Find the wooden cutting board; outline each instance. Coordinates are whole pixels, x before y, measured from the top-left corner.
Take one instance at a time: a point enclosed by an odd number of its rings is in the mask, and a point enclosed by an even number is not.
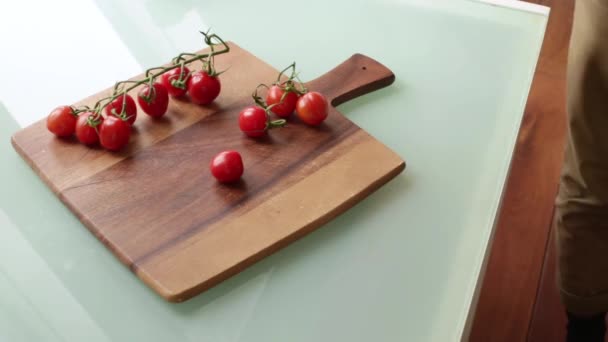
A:
[[[231,68],[221,76],[222,93],[211,106],[197,106],[186,99],[170,101],[168,113],[160,120],[151,119],[140,110],[130,145],[119,153],[111,153],[99,148],[87,148],[73,140],[58,139],[47,131],[44,119],[16,133],[11,140],[15,149],[98,239],[140,278],[167,300],[176,302],[186,300],[216,284],[319,227],[358,202],[402,171],[406,165],[399,156],[339,113],[333,106],[391,84],[395,77],[390,70],[368,57],[357,54],[326,74],[308,83],[307,88],[324,93],[332,103],[328,119],[318,128],[306,126],[294,116],[284,128],[272,130],[267,138],[256,140],[244,136],[238,128],[237,117],[241,109],[252,103],[250,95],[259,82],[270,83],[276,79],[278,71],[231,42],[231,53],[215,57],[218,70]],[[242,153],[245,166],[244,176],[239,184],[229,186],[218,184],[209,172],[209,162],[214,155],[228,148]],[[93,104],[96,100],[110,94],[108,89],[76,104]]]

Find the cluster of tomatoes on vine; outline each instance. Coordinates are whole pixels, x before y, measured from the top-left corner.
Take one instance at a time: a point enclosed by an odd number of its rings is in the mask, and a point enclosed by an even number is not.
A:
[[[252,95],[255,104],[241,110],[238,120],[240,131],[252,138],[259,138],[265,136],[270,129],[284,126],[291,115],[295,112],[301,121],[312,126],[318,126],[327,118],[329,107],[328,101],[321,93],[307,90],[298,78],[294,62],[278,74],[276,82],[269,86],[265,84],[258,85]],[[224,151],[216,156],[211,162],[210,168],[213,175],[218,181],[226,183],[238,181],[241,177],[244,169],[241,155],[236,151]],[[267,91],[265,99],[260,96],[258,92],[264,87]],[[290,69],[291,73],[287,80],[283,80],[283,76]],[[281,119],[271,120],[271,113]]]
[[[316,126],[322,123],[326,118],[328,114],[328,104],[326,98],[321,94],[317,92],[309,92],[298,78],[296,70],[295,63],[293,63],[278,74],[277,81],[270,86],[263,84],[258,85],[252,96],[256,105],[245,108],[239,115],[239,125],[241,130],[247,135],[251,137],[259,137],[265,135],[267,130],[272,128],[281,127],[286,123],[286,119],[295,111],[300,120],[309,125]],[[262,88],[268,89],[265,99],[258,95],[258,91]],[[270,112],[282,119],[271,121],[269,116]],[[290,70],[291,72],[287,80],[283,80],[284,74]]]
[[[211,52],[206,54],[183,53],[173,59],[173,63],[169,66],[152,68],[147,70],[143,79],[117,82],[114,87],[112,95],[101,99],[92,107],[86,106],[79,107],[65,106],[58,107],[51,112],[47,118],[47,129],[59,137],[70,137],[75,135],[78,141],[88,146],[100,145],[104,148],[111,151],[118,151],[127,145],[130,139],[132,126],[137,118],[137,106],[132,96],[128,94],[131,90],[141,86],[137,94],[137,101],[142,111],[153,118],[161,118],[167,111],[170,97],[182,97],[188,94],[191,101],[197,104],[204,105],[210,104],[219,94],[221,90],[221,84],[213,63],[215,55],[229,52],[229,46],[217,35],[200,32],[204,35],[205,42],[211,47]],[[192,71],[185,65],[199,60],[203,62],[203,69]],[[224,49],[218,50],[214,49],[218,45],[222,45]]]
[[[78,141],[88,146],[94,146],[99,143],[103,148],[112,151],[118,151],[128,144],[131,133],[131,129],[137,118],[137,106],[132,96],[125,92],[117,96],[100,110],[87,108],[77,109],[70,106],[60,106],[53,110],[47,118],[47,128],[56,135],[60,137],[68,137],[75,134]],[[188,93],[191,100],[198,104],[210,104],[219,94],[221,85],[218,76],[202,70],[191,72],[184,66],[163,74],[158,83],[153,80],[141,88],[137,95],[137,101],[142,111],[151,117],[158,118],[163,116],[167,110],[170,96],[175,97],[181,97]]]
[[[183,53],[174,58],[170,66],[153,68],[146,70],[144,79],[116,82],[111,96],[99,100],[91,107],[60,106],[53,110],[47,118],[47,129],[60,138],[75,136],[82,143],[88,146],[100,145],[110,151],[118,151],[127,145],[130,139],[132,127],[137,118],[137,106],[132,96],[128,94],[131,90],[141,86],[137,94],[137,101],[142,111],[153,118],[161,118],[167,111],[170,97],[179,98],[187,94],[192,102],[201,105],[208,105],[216,99],[221,91],[220,74],[214,69],[214,56],[229,52],[229,47],[218,35],[201,32],[211,51],[205,54]],[[325,97],[317,92],[309,92],[298,79],[294,63],[283,70],[271,86],[260,84],[252,94],[255,104],[245,108],[239,113],[238,123],[241,131],[249,137],[256,138],[266,135],[269,129],[284,126],[290,115],[295,112],[302,122],[314,126],[321,124],[328,115],[328,103]],[[213,157],[210,166],[212,175],[219,181],[225,183],[238,181],[242,176],[244,169],[241,155],[235,151],[224,151]],[[186,65],[195,61],[203,61],[202,70],[192,71]],[[268,89],[264,100],[258,93],[262,87]],[[281,118],[276,120],[271,120],[271,113]],[[291,71],[286,80],[284,74]],[[219,45],[222,49],[216,50]]]

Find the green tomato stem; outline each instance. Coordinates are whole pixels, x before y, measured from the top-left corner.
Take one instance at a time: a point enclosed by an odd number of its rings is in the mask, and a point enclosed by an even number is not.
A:
[[[286,120],[284,119],[279,119],[277,120],[269,121],[267,125],[267,129],[271,129],[285,126],[286,124]]]

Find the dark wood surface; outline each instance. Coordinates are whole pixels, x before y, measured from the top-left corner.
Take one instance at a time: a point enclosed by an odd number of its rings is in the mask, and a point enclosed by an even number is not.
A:
[[[202,107],[185,100],[172,100],[167,115],[161,120],[153,120],[141,114],[136,123],[136,133],[128,147],[119,154],[88,148],[71,141],[56,139],[47,131],[43,120],[15,134],[12,144],[61,199],[106,246],[147,284],[169,301],[183,301],[214,285],[316,228],[347,209],[402,171],[405,166],[401,158],[331,107],[328,119],[318,128],[308,127],[293,117],[286,128],[274,130],[267,137],[255,140],[244,136],[237,126],[238,112],[251,103],[250,93],[259,82],[271,83],[279,72],[232,43],[231,53],[216,57],[217,69],[230,69],[222,78],[223,93],[211,106]],[[391,84],[394,79],[393,73],[377,62],[363,55],[355,55],[335,69],[307,84],[310,90],[320,91],[335,105]],[[218,184],[208,171],[209,162],[215,154],[227,149],[239,151],[243,156],[245,173],[241,182],[230,186]],[[82,101],[90,106],[97,99],[107,94],[107,90]]]
[[[541,335],[536,328],[529,330],[534,312],[552,312],[546,317],[557,321],[537,321],[548,329],[561,330],[563,321],[559,319],[559,312],[554,314],[555,302],[545,309],[535,307],[547,246],[554,244],[550,237],[554,200],[558,188],[559,174],[562,163],[566,129],[565,92],[567,51],[572,20],[574,0],[538,0],[533,2],[552,7],[546,35],[519,136],[491,251],[470,337],[470,341],[480,342],[525,341],[530,333],[531,339]],[[548,289],[551,285],[552,280],[543,280],[543,288]],[[533,341],[557,341],[544,336]],[[544,272],[549,276],[554,273]]]

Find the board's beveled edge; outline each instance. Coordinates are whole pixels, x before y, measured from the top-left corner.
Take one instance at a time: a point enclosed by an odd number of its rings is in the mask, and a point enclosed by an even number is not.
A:
[[[97,240],[101,243],[122,263],[129,268],[133,263],[117,248],[109,244],[98,231],[94,224],[93,225],[86,216],[79,213],[76,207],[71,203],[67,197],[63,195],[63,192],[56,188],[40,170],[24,152],[18,141],[15,137],[18,133],[23,131],[21,130],[11,136],[11,144],[17,153],[40,178],[43,182],[71,212],[87,229]]]
[[[59,196],[60,194],[59,190],[52,184],[48,178],[34,162],[31,158],[27,155],[19,142],[19,136],[23,129],[21,129],[13,134],[11,137],[11,144],[13,148],[18,154],[28,165],[42,180],[46,186],[47,185],[50,188],[52,192]]]
[[[296,241],[308,235],[321,228],[327,223],[348,210],[358,203],[363,200],[404,171],[406,164],[404,160],[384,177],[383,177],[362,192],[359,198],[344,202],[343,206],[337,208],[314,224],[309,227],[304,227],[295,233],[277,242],[271,247],[257,254],[252,255],[250,258],[235,266],[228,269],[223,273],[202,283],[198,286],[179,292],[174,293],[165,288],[163,293],[159,292],[167,301],[176,303],[186,301],[207,290],[236,275],[265,258],[287,247]],[[163,286],[159,282],[158,286]]]

